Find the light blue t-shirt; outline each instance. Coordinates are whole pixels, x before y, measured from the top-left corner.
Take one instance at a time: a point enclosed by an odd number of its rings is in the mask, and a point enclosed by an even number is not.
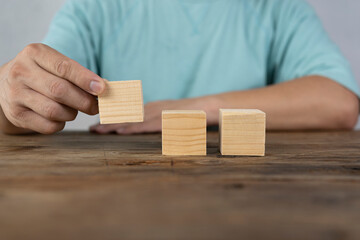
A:
[[[54,18],[44,43],[52,47],[103,77],[111,81],[120,80],[143,80],[145,102],[158,100],[188,98],[238,90],[258,88],[287,81],[309,75],[320,75],[333,79],[360,96],[359,88],[352,74],[348,63],[327,35],[313,9],[304,0],[69,0]]]

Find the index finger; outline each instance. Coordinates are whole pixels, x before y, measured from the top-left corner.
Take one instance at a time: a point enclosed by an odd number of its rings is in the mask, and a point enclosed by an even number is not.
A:
[[[77,62],[63,55],[54,49],[46,45],[36,45],[31,47],[31,51],[34,51],[34,54],[31,54],[32,59],[42,68],[50,73],[59,77],[65,79],[79,87],[85,91],[91,94],[95,95],[99,95],[103,92],[105,88],[105,84],[103,79],[99,76],[81,65]]]

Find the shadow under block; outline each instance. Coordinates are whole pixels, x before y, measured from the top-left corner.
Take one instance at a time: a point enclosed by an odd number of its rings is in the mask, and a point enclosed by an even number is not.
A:
[[[189,110],[179,111],[176,110],[172,111],[162,111],[162,151],[163,155],[182,156],[186,155],[189,156],[193,156],[198,155],[205,156],[207,152],[206,151],[206,113],[203,111],[197,111]]]
[[[219,118],[220,124],[219,128],[220,134],[220,151],[222,155],[254,156],[265,156],[265,134],[266,114],[259,110],[245,110],[220,109],[220,114]]]
[[[100,120],[101,124],[129,123],[132,122],[144,122],[144,108],[143,99],[142,82],[139,80],[133,80],[131,81],[123,81],[107,82],[106,90],[99,98],[99,104]]]

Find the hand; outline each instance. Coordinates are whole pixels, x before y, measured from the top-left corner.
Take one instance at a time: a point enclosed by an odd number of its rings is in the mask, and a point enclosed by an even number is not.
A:
[[[7,120],[17,127],[25,129],[29,129],[44,134],[51,134],[61,130],[65,127],[65,122],[74,120],[79,111],[92,115],[98,114],[98,105],[95,96],[100,94],[104,91],[105,85],[104,80],[78,63],[64,56],[48,46],[41,44],[31,44],[24,49],[16,58],[1,68],[0,77],[0,105]]]
[[[163,110],[205,110],[208,114],[208,124],[215,124],[218,120],[218,111],[216,111],[216,106],[213,101],[211,97],[204,97],[200,98],[177,100],[173,100],[153,102],[146,104],[144,108],[145,114],[145,121],[141,123],[112,124],[107,125],[103,125],[97,124],[91,127],[90,126],[90,131],[95,132],[99,134],[104,134],[115,133],[123,135],[129,135],[133,134],[146,133],[161,132],[161,116]]]

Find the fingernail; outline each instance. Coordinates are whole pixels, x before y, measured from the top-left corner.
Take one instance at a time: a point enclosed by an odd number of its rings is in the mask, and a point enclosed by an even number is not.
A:
[[[102,93],[103,89],[103,84],[101,82],[97,81],[93,81],[90,83],[90,87],[91,91],[92,91],[97,94],[98,94]]]

